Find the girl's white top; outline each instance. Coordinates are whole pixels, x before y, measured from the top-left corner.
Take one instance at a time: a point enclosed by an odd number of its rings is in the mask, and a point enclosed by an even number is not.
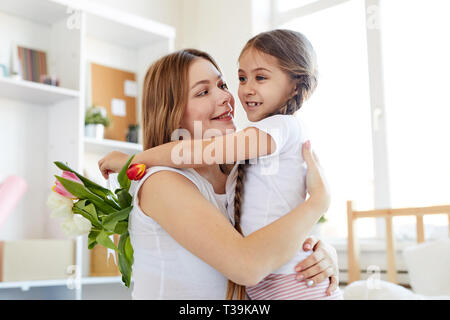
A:
[[[299,119],[292,115],[274,115],[257,122],[251,122],[247,127],[255,127],[269,134],[276,143],[276,150],[272,154],[253,159],[247,167],[243,193],[241,197],[241,227],[244,237],[280,218],[306,200],[306,164],[302,155],[302,145],[307,139],[307,133],[304,125]],[[272,273],[285,274],[294,273],[295,265],[313,252],[304,252],[301,248],[296,257]],[[230,219],[234,222],[234,203],[230,202],[228,209]],[[230,189],[234,191],[236,180],[237,170],[230,174],[233,185]]]
[[[159,166],[148,169],[144,177],[138,182],[133,181],[130,191],[133,196],[133,207],[129,217],[129,230],[131,242],[134,250],[134,262],[132,272],[134,283],[132,294],[132,299],[225,299],[227,283],[226,277],[209,265],[191,253],[178,243],[153,219],[143,213],[139,206],[138,192],[144,181],[152,174],[162,170],[177,172],[192,181],[207,200],[216,206],[223,214],[227,217],[227,194],[216,194],[211,184],[193,169],[177,169]],[[226,185],[228,189],[231,184],[229,176]],[[173,194],[174,202],[177,194]]]

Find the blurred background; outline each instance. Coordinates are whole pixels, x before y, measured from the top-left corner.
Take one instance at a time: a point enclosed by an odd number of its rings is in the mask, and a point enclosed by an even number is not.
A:
[[[58,222],[50,218],[46,200],[58,171],[52,161],[63,161],[99,184],[107,185],[97,168],[97,161],[109,151],[118,150],[131,154],[142,150],[142,130],[140,123],[142,81],[149,65],[156,59],[173,51],[188,47],[207,51],[216,59],[236,100],[235,122],[240,129],[249,123],[237,97],[237,58],[246,41],[259,32],[280,28],[296,30],[308,36],[318,56],[319,78],[317,90],[297,114],[307,126],[313,147],[319,156],[332,190],[332,202],[325,221],[316,226],[314,234],[334,246],[338,252],[342,288],[356,280],[374,278],[399,284],[418,293],[436,295],[450,292],[450,278],[441,274],[434,280],[448,285],[440,291],[421,291],[419,283],[425,278],[411,280],[412,266],[402,253],[418,242],[433,243],[442,239],[448,240],[450,215],[450,100],[449,96],[450,52],[450,2],[446,0],[190,0],[0,0],[0,205],[0,275],[0,299],[130,299],[130,291],[123,287],[114,260],[114,254],[104,250],[88,251],[86,238],[66,239]],[[416,215],[391,215],[385,212],[361,219],[350,218],[353,211],[412,208],[433,207],[431,215],[412,210]],[[450,258],[440,251],[435,263],[441,263],[443,270],[450,268]],[[359,276],[349,277],[351,267],[358,269]],[[432,272],[429,266],[421,266],[421,273]],[[387,275],[390,267],[396,277]]]

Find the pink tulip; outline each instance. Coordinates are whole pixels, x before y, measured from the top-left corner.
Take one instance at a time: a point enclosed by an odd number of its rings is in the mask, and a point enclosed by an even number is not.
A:
[[[55,180],[55,186],[51,189],[54,191],[65,197],[72,199],[77,199],[77,198],[65,189],[59,180]],[[63,171],[62,175],[61,177],[65,179],[73,181],[78,183],[83,184],[81,180],[73,173],[68,171]]]

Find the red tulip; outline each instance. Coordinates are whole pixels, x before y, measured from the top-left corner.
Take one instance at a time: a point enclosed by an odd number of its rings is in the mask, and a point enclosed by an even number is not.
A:
[[[133,164],[128,168],[127,173],[127,175],[130,180],[139,180],[144,176],[146,168],[145,164]]]
[[[51,189],[54,191],[67,198],[73,199],[77,199],[77,197],[76,197],[66,190],[59,180],[55,180],[55,186]],[[68,171],[63,171],[62,175],[61,177],[78,183],[83,184],[81,180],[73,173]]]

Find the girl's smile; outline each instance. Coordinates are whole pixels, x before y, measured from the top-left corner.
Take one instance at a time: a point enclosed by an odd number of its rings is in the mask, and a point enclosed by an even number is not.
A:
[[[250,49],[246,53],[242,55],[239,61],[239,87],[238,92],[239,98],[247,114],[248,120],[254,122],[259,121],[280,109],[296,92],[294,81],[280,68],[276,59],[272,56],[260,52],[254,49]]]

